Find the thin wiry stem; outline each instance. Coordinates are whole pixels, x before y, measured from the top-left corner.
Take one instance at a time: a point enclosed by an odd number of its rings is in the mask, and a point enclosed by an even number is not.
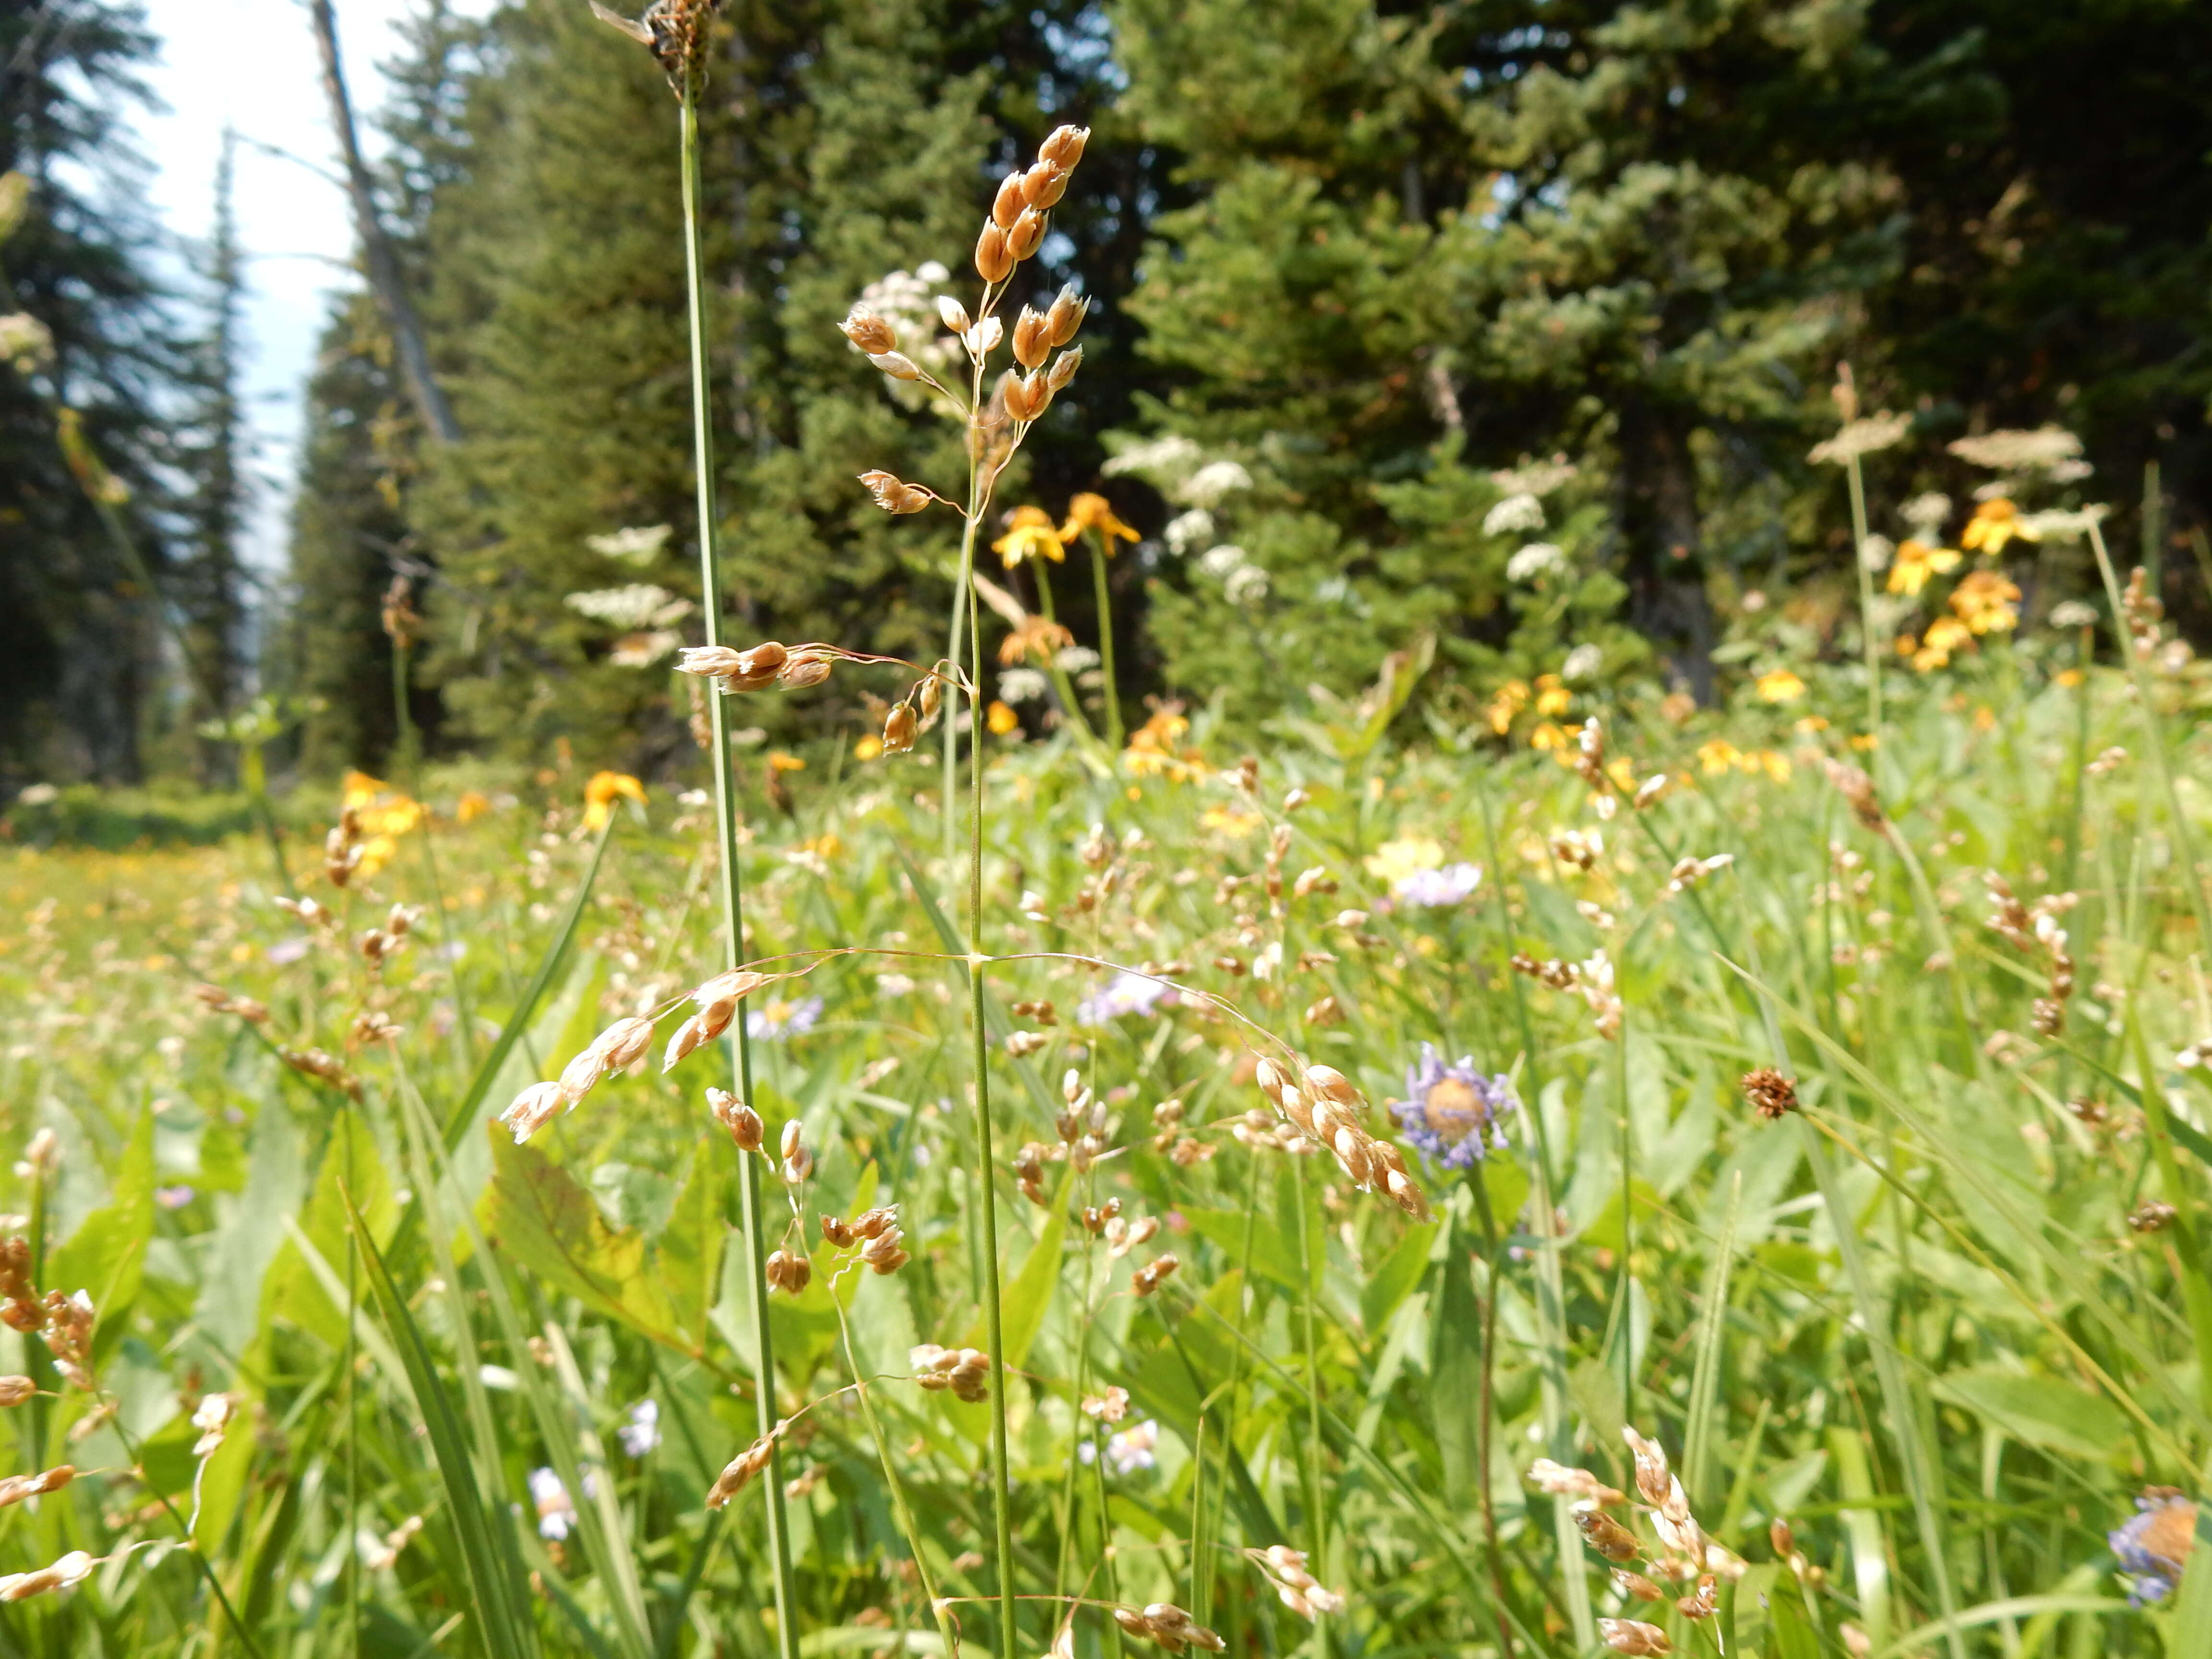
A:
[[[706,644],[719,646],[721,611],[705,308],[705,282],[701,234],[701,179],[696,89],[688,81],[682,94],[680,137],[699,556]],[[750,1303],[754,1323],[756,1398],[760,1435],[771,1436],[777,1424],[776,1382],[765,1271],[768,1246],[763,1231],[757,1159],[746,1158],[741,1180],[742,1220],[747,1243]],[[717,691],[709,700],[719,848],[720,852],[726,965],[734,969],[743,957],[743,919],[735,782],[724,699]],[[771,1441],[764,1494],[781,1659],[799,1659],[794,1580],[779,1438]],[[749,1101],[752,1093],[750,1043],[745,1018],[732,1021],[737,1092]]]
[[[1119,702],[1115,638],[1106,559],[1110,544],[1108,531],[1097,527],[1090,532],[1096,604],[1098,620],[1106,739],[1109,747],[1118,752],[1124,744],[1125,729]]]
[[[1869,533],[1863,472],[1859,458],[1854,454],[1847,459],[1846,469],[1854,530],[1853,560],[1858,577],[1862,603],[1863,648],[1868,678],[1869,735],[1878,739],[1884,719],[1881,679],[1881,646],[1875,626],[1875,613],[1876,603],[1872,571],[1866,562],[1865,550]]]

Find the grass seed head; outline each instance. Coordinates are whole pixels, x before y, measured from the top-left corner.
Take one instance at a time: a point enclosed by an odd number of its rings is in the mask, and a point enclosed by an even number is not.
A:
[[[721,1122],[741,1153],[758,1153],[764,1142],[764,1124],[757,1111],[730,1091],[711,1086],[705,1091],[712,1115]]]
[[[728,1464],[715,1480],[705,1500],[708,1509],[720,1509],[770,1465],[777,1438],[788,1425],[787,1420],[778,1423],[775,1429],[755,1441]]]
[[[70,1552],[48,1566],[31,1572],[0,1577],[0,1602],[15,1602],[58,1589],[71,1587],[83,1581],[104,1558],[95,1558],[81,1550]]]
[[[811,1282],[811,1261],[804,1253],[790,1253],[779,1249],[770,1253],[764,1265],[764,1275],[770,1287],[793,1296],[801,1294]]]
[[[1151,1296],[1159,1285],[1176,1273],[1180,1266],[1179,1259],[1173,1252],[1164,1252],[1132,1274],[1131,1285],[1133,1293],[1140,1298]]]
[[[1599,1633],[1606,1647],[1617,1653],[1632,1656],[1662,1656],[1674,1652],[1670,1640],[1661,1628],[1639,1620],[1605,1618],[1598,1620]]]
[[[0,1407],[11,1407],[22,1403],[33,1396],[37,1391],[36,1384],[29,1376],[19,1375],[0,1376]]]

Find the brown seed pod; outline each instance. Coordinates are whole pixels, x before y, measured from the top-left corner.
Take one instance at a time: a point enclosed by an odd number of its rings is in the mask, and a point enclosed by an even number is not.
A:
[[[1046,314],[1050,345],[1056,348],[1071,343],[1087,314],[1089,300],[1079,295],[1071,283],[1063,287]]]
[[[1007,250],[1012,259],[1018,263],[1033,257],[1042,242],[1046,227],[1045,216],[1033,209],[1024,209],[1013,225],[1006,231]]]
[[[1026,368],[1035,369],[1042,366],[1049,354],[1050,343],[1048,317],[1024,305],[1017,320],[1012,333],[1012,349],[1016,361]]]
[[[759,1152],[763,1144],[764,1127],[761,1117],[751,1107],[727,1091],[709,1087],[706,1093],[711,1114],[724,1125],[739,1152],[745,1153]]]
[[[1088,129],[1065,124],[1052,131],[1041,144],[1039,153],[1041,159],[1049,161],[1065,171],[1072,172],[1082,158],[1090,133]]]
[[[1040,211],[1047,210],[1057,204],[1064,195],[1069,174],[1067,170],[1049,161],[1040,159],[1022,176],[1023,199],[1029,207]]]
[[[1015,261],[1008,249],[1007,233],[994,222],[987,222],[979,235],[974,252],[974,263],[978,274],[985,283],[994,284],[1004,281],[1012,272]]]
[[[898,343],[895,328],[890,321],[864,304],[855,304],[841,325],[841,331],[854,347],[872,357],[896,350]]]
[[[1741,1082],[1747,1098],[1761,1119],[1771,1121],[1778,1121],[1798,1106],[1794,1080],[1771,1067],[1760,1067],[1745,1074]]]
[[[922,510],[935,497],[927,489],[903,482],[890,472],[879,469],[859,475],[859,479],[870,491],[878,507],[893,514],[912,514]]]

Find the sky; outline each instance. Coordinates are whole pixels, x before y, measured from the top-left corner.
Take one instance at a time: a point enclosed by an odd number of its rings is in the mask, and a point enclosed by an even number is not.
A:
[[[301,0],[142,0],[149,27],[161,41],[161,59],[144,77],[164,111],[142,114],[136,123],[140,146],[150,165],[149,204],[170,231],[204,239],[212,227],[214,182],[226,123],[246,139],[279,149],[328,171],[336,155],[307,12]],[[246,266],[246,391],[258,473],[263,478],[246,552],[258,568],[272,571],[283,565],[285,520],[301,424],[302,395],[331,291],[351,282],[352,227],[343,192],[308,167],[240,143],[234,201]],[[381,103],[384,85],[375,66],[398,49],[395,23],[412,9],[416,0],[336,0],[342,52],[357,113],[364,117]],[[455,9],[481,15],[489,5],[465,1]],[[364,118],[363,143],[374,147]]]

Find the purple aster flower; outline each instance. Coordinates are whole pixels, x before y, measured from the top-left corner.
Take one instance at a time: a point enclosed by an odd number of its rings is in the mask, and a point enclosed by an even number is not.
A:
[[[153,1194],[156,1203],[164,1209],[173,1211],[180,1209],[191,1203],[195,1191],[190,1185],[180,1184],[157,1188]]]
[[[1123,970],[1098,994],[1082,1000],[1075,1012],[1079,1024],[1095,1026],[1127,1014],[1149,1015],[1162,1006],[1174,1006],[1177,1000],[1171,986],[1152,976]]]
[[[1504,1075],[1485,1079],[1467,1057],[1453,1066],[1445,1065],[1430,1044],[1423,1043],[1419,1064],[1407,1069],[1406,1099],[1391,1103],[1390,1109],[1408,1140],[1421,1154],[1447,1169],[1466,1168],[1483,1158],[1490,1149],[1503,1150],[1509,1144],[1498,1120],[1519,1105]]]
[[[747,1017],[747,1034],[755,1040],[768,1041],[804,1036],[813,1030],[825,1007],[823,997],[816,996],[794,1000],[771,1002],[764,1007],[749,1011]]]
[[[2136,1499],[2137,1512],[2120,1528],[2108,1534],[2108,1541],[2124,1572],[2131,1577],[2130,1604],[2137,1607],[2166,1599],[2177,1588],[2193,1545],[2197,1512],[2195,1504],[2172,1487],[2150,1487]]]
[[[1415,871],[1400,878],[1394,885],[1393,896],[1399,903],[1424,908],[1454,908],[1464,902],[1479,885],[1483,873],[1480,866],[1462,861],[1436,869]]]

